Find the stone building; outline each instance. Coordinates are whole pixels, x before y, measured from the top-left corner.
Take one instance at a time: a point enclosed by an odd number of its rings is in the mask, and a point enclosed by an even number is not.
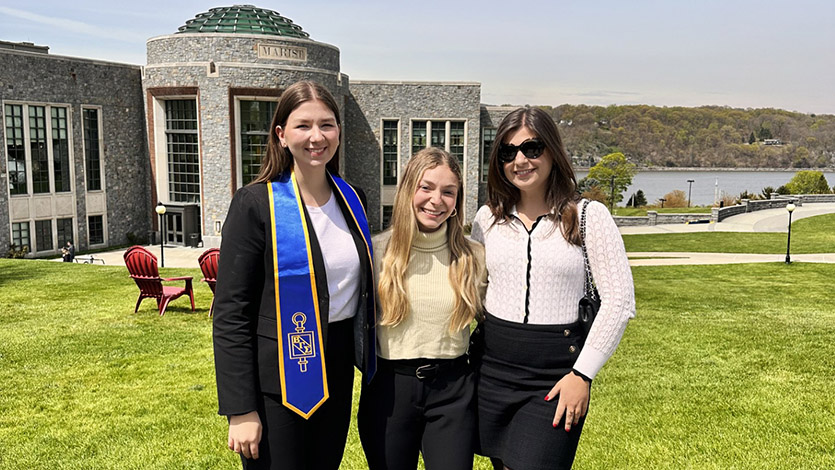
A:
[[[164,205],[166,243],[217,246],[231,196],[258,173],[271,118],[283,88],[305,78],[322,84],[332,92],[340,106],[343,125],[339,165],[342,176],[367,191],[369,222],[378,231],[388,224],[399,174],[413,152],[427,146],[440,146],[459,158],[464,172],[465,208],[458,208],[469,222],[484,199],[485,152],[491,145],[497,123],[511,108],[486,107],[480,104],[480,84],[468,82],[412,82],[352,81],[340,71],[340,49],[311,39],[301,27],[276,12],[246,5],[210,9],[183,24],[176,33],[147,40],[147,63],[145,67],[50,55],[47,47],[21,43],[0,43],[0,98],[4,112],[4,125],[0,127],[0,182],[6,190],[0,192],[0,251],[12,245],[29,247],[34,256],[54,255],[69,238],[82,250],[157,238],[160,228],[154,207]]]

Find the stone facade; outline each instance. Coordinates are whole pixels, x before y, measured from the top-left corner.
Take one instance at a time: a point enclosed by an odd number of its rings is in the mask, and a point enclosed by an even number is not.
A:
[[[172,90],[173,96],[180,96],[178,90],[188,89],[187,95],[194,96],[198,102],[201,178],[202,237],[206,246],[219,246],[221,233],[215,229],[225,218],[232,195],[239,185],[233,170],[237,164],[238,150],[234,142],[235,126],[234,96],[261,95],[282,90],[296,81],[309,79],[322,84],[332,92],[339,103],[344,103],[348,88],[348,78],[339,72],[339,52],[337,48],[310,40],[259,35],[194,33],[163,36],[148,40],[148,63],[142,85],[145,92],[147,109],[155,107],[154,100],[165,100],[167,90]],[[156,139],[164,138],[160,127],[149,111],[148,132],[151,142],[151,160],[154,173],[165,170],[155,162],[165,159],[164,149],[155,144]],[[265,47],[304,52],[305,60],[287,60],[259,57],[259,48]],[[163,203],[177,205],[168,200],[167,189],[160,184],[160,178],[156,178],[156,192]]]
[[[482,130],[487,129],[496,129],[500,123],[512,110],[519,108],[515,106],[483,106],[481,109],[480,118]],[[485,178],[479,188],[478,200],[480,205],[484,204],[487,198],[486,169],[485,170]],[[484,167],[488,166],[489,155],[482,154],[482,164]]]
[[[0,49],[0,100],[4,104],[68,107],[68,122],[71,192],[32,195],[32,185],[28,187],[29,195],[10,195],[6,133],[6,124],[0,127],[0,206],[0,255],[4,254],[11,242],[11,223],[30,221],[30,242],[35,239],[35,221],[73,217],[73,239],[77,248],[82,250],[89,247],[87,216],[90,209],[104,216],[105,245],[127,244],[128,233],[144,237],[150,228],[149,221],[148,189],[151,183],[149,173],[141,91],[141,67],[137,66],[50,55],[46,53]],[[102,191],[87,191],[82,116],[82,107],[94,107],[99,110],[104,185]],[[60,246],[47,252],[40,250],[37,255],[58,254]],[[26,172],[32,173],[31,160],[27,160]]]
[[[465,121],[464,179],[465,205],[463,212],[465,222],[471,222],[478,207],[480,160],[480,84],[469,82],[413,82],[353,81],[350,86],[350,95],[347,106],[346,117],[349,123],[345,133],[346,178],[364,189],[369,199],[369,222],[374,230],[382,228],[382,206],[393,204],[395,185],[382,185],[382,120],[398,120],[398,174],[401,173],[412,153],[412,121]]]
[[[74,237],[80,250],[88,248],[87,215],[90,208],[106,205],[106,245],[126,244],[128,232],[144,238],[159,232],[154,206],[161,201],[172,214],[199,221],[199,230],[173,242],[187,243],[201,237],[205,247],[220,245],[220,230],[233,193],[241,185],[238,110],[238,100],[277,100],[284,88],[300,80],[313,80],[330,89],[341,108],[342,143],[338,156],[341,175],[366,191],[371,229],[382,229],[383,205],[392,205],[396,184],[382,184],[382,120],[398,121],[398,174],[412,155],[412,122],[421,120],[446,125],[445,145],[449,148],[454,126],[464,123],[463,158],[465,205],[458,210],[469,223],[486,196],[482,180],[482,127],[494,127],[512,108],[480,106],[480,84],[469,82],[405,82],[367,81],[351,82],[340,70],[340,53],[336,47],[309,39],[257,34],[187,33],[156,37],[147,40],[147,65],[143,67],[52,56],[44,46],[36,52],[0,51],[0,98],[17,103],[53,104],[71,107],[71,133],[74,191],[69,199],[75,223]],[[199,204],[172,201],[168,180],[170,172],[165,127],[165,100],[192,100],[196,102]],[[81,120],[82,106],[96,106],[101,110],[106,190],[97,195],[85,191],[84,155]],[[22,220],[18,201],[10,201],[5,146],[0,157],[0,183],[7,190],[0,193],[0,248],[8,247],[11,237],[11,219]]]

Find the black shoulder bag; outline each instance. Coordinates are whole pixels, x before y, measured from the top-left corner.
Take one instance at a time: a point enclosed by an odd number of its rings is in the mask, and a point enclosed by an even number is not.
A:
[[[594,284],[594,280],[591,272],[585,243],[586,221],[586,211],[589,201],[584,199],[580,219],[580,226],[581,244],[584,261],[584,269],[585,273],[584,280],[584,294],[579,303],[579,321],[586,337],[587,337],[601,304],[600,297]]]

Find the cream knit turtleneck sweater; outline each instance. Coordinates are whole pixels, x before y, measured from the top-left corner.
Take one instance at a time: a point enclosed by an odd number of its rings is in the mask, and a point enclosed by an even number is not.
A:
[[[434,232],[428,233],[418,232],[412,245],[409,265],[405,274],[405,283],[410,304],[410,310],[405,320],[395,326],[379,326],[377,330],[378,348],[378,356],[387,359],[412,359],[416,358],[445,359],[458,357],[466,352],[469,340],[469,327],[452,335],[449,331],[449,320],[454,308],[455,299],[453,290],[449,280],[450,250],[447,242],[447,225],[445,224]],[[390,236],[390,230],[374,238],[375,267],[379,270]],[[472,243],[476,256],[483,258],[483,248],[478,244]]]

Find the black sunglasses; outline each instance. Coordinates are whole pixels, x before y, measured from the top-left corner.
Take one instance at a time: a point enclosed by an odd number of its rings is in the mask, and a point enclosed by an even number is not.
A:
[[[505,144],[500,145],[498,154],[499,160],[503,163],[507,163],[515,160],[517,154],[520,150],[527,159],[535,159],[542,155],[546,147],[545,142],[535,138],[526,140],[519,145]]]

